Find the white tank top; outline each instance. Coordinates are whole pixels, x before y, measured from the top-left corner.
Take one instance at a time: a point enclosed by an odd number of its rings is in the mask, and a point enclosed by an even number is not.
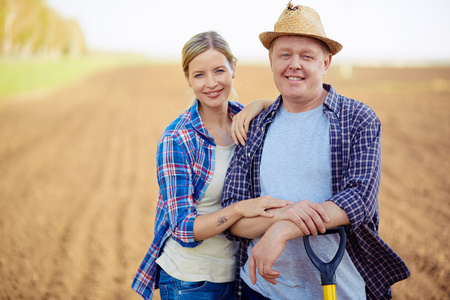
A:
[[[170,237],[164,245],[162,254],[156,261],[169,275],[183,281],[194,281],[227,282],[233,281],[235,276],[235,255],[239,243],[230,241],[222,233],[211,238],[205,240],[198,246],[194,248],[189,248],[183,247]],[[234,153],[235,144],[228,146],[216,146],[214,155],[215,163],[213,177],[197,207],[197,211],[199,215],[215,212],[221,209],[221,200],[226,171]]]

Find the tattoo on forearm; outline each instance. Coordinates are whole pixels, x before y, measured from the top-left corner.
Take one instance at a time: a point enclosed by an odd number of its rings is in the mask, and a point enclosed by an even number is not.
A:
[[[217,224],[218,222],[217,226],[223,225],[224,224],[228,221],[226,217],[224,216],[219,218],[218,217]]]

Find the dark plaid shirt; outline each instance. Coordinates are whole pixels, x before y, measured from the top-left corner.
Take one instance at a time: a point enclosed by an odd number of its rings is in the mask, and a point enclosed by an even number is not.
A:
[[[379,217],[378,206],[378,197],[381,173],[381,149],[380,145],[381,125],[379,119],[371,108],[360,102],[337,94],[332,86],[324,84],[324,88],[329,92],[323,104],[323,112],[328,116],[330,127],[330,147],[332,179],[332,190],[333,196],[328,200],[335,203],[346,212],[351,224],[347,228],[347,244],[346,249],[354,264],[366,283],[367,299],[391,299],[391,294],[390,288],[394,283],[409,277],[410,273],[406,265],[396,253],[378,236]],[[246,145],[237,147],[226,176],[222,199],[222,206],[227,206],[238,201],[260,196],[260,165],[265,135],[282,101],[281,95],[273,104],[256,118],[251,123]],[[247,259],[247,249],[249,240],[236,238],[241,241],[238,255],[237,284],[237,295],[240,296],[241,283],[239,274],[240,268]],[[228,234],[229,239],[237,239]]]

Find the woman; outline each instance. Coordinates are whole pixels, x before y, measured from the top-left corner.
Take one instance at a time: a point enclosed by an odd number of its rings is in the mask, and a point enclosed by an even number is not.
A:
[[[133,282],[133,288],[146,299],[150,299],[155,288],[159,287],[161,299],[171,299],[182,296],[182,299],[234,299],[233,285],[235,270],[235,253],[238,246],[225,238],[222,232],[242,217],[274,217],[266,209],[286,206],[287,201],[266,197],[241,201],[221,210],[221,197],[225,174],[234,151],[235,145],[231,136],[232,119],[242,108],[241,104],[228,101],[235,75],[236,59],[232,54],[226,41],[217,32],[204,32],[194,36],[185,45],[182,52],[182,62],[186,80],[196,96],[196,100],[192,107],[182,114],[167,127],[158,144],[157,157],[157,173],[159,188],[159,196],[156,216],[154,240]],[[248,121],[269,104],[266,100],[249,104],[247,117],[240,118]],[[238,132],[237,137],[242,138]]]

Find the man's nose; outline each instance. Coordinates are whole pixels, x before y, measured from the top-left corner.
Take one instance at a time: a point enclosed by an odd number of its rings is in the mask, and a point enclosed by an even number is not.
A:
[[[297,70],[302,69],[302,62],[300,57],[298,56],[293,56],[291,59],[290,68],[294,70]]]

